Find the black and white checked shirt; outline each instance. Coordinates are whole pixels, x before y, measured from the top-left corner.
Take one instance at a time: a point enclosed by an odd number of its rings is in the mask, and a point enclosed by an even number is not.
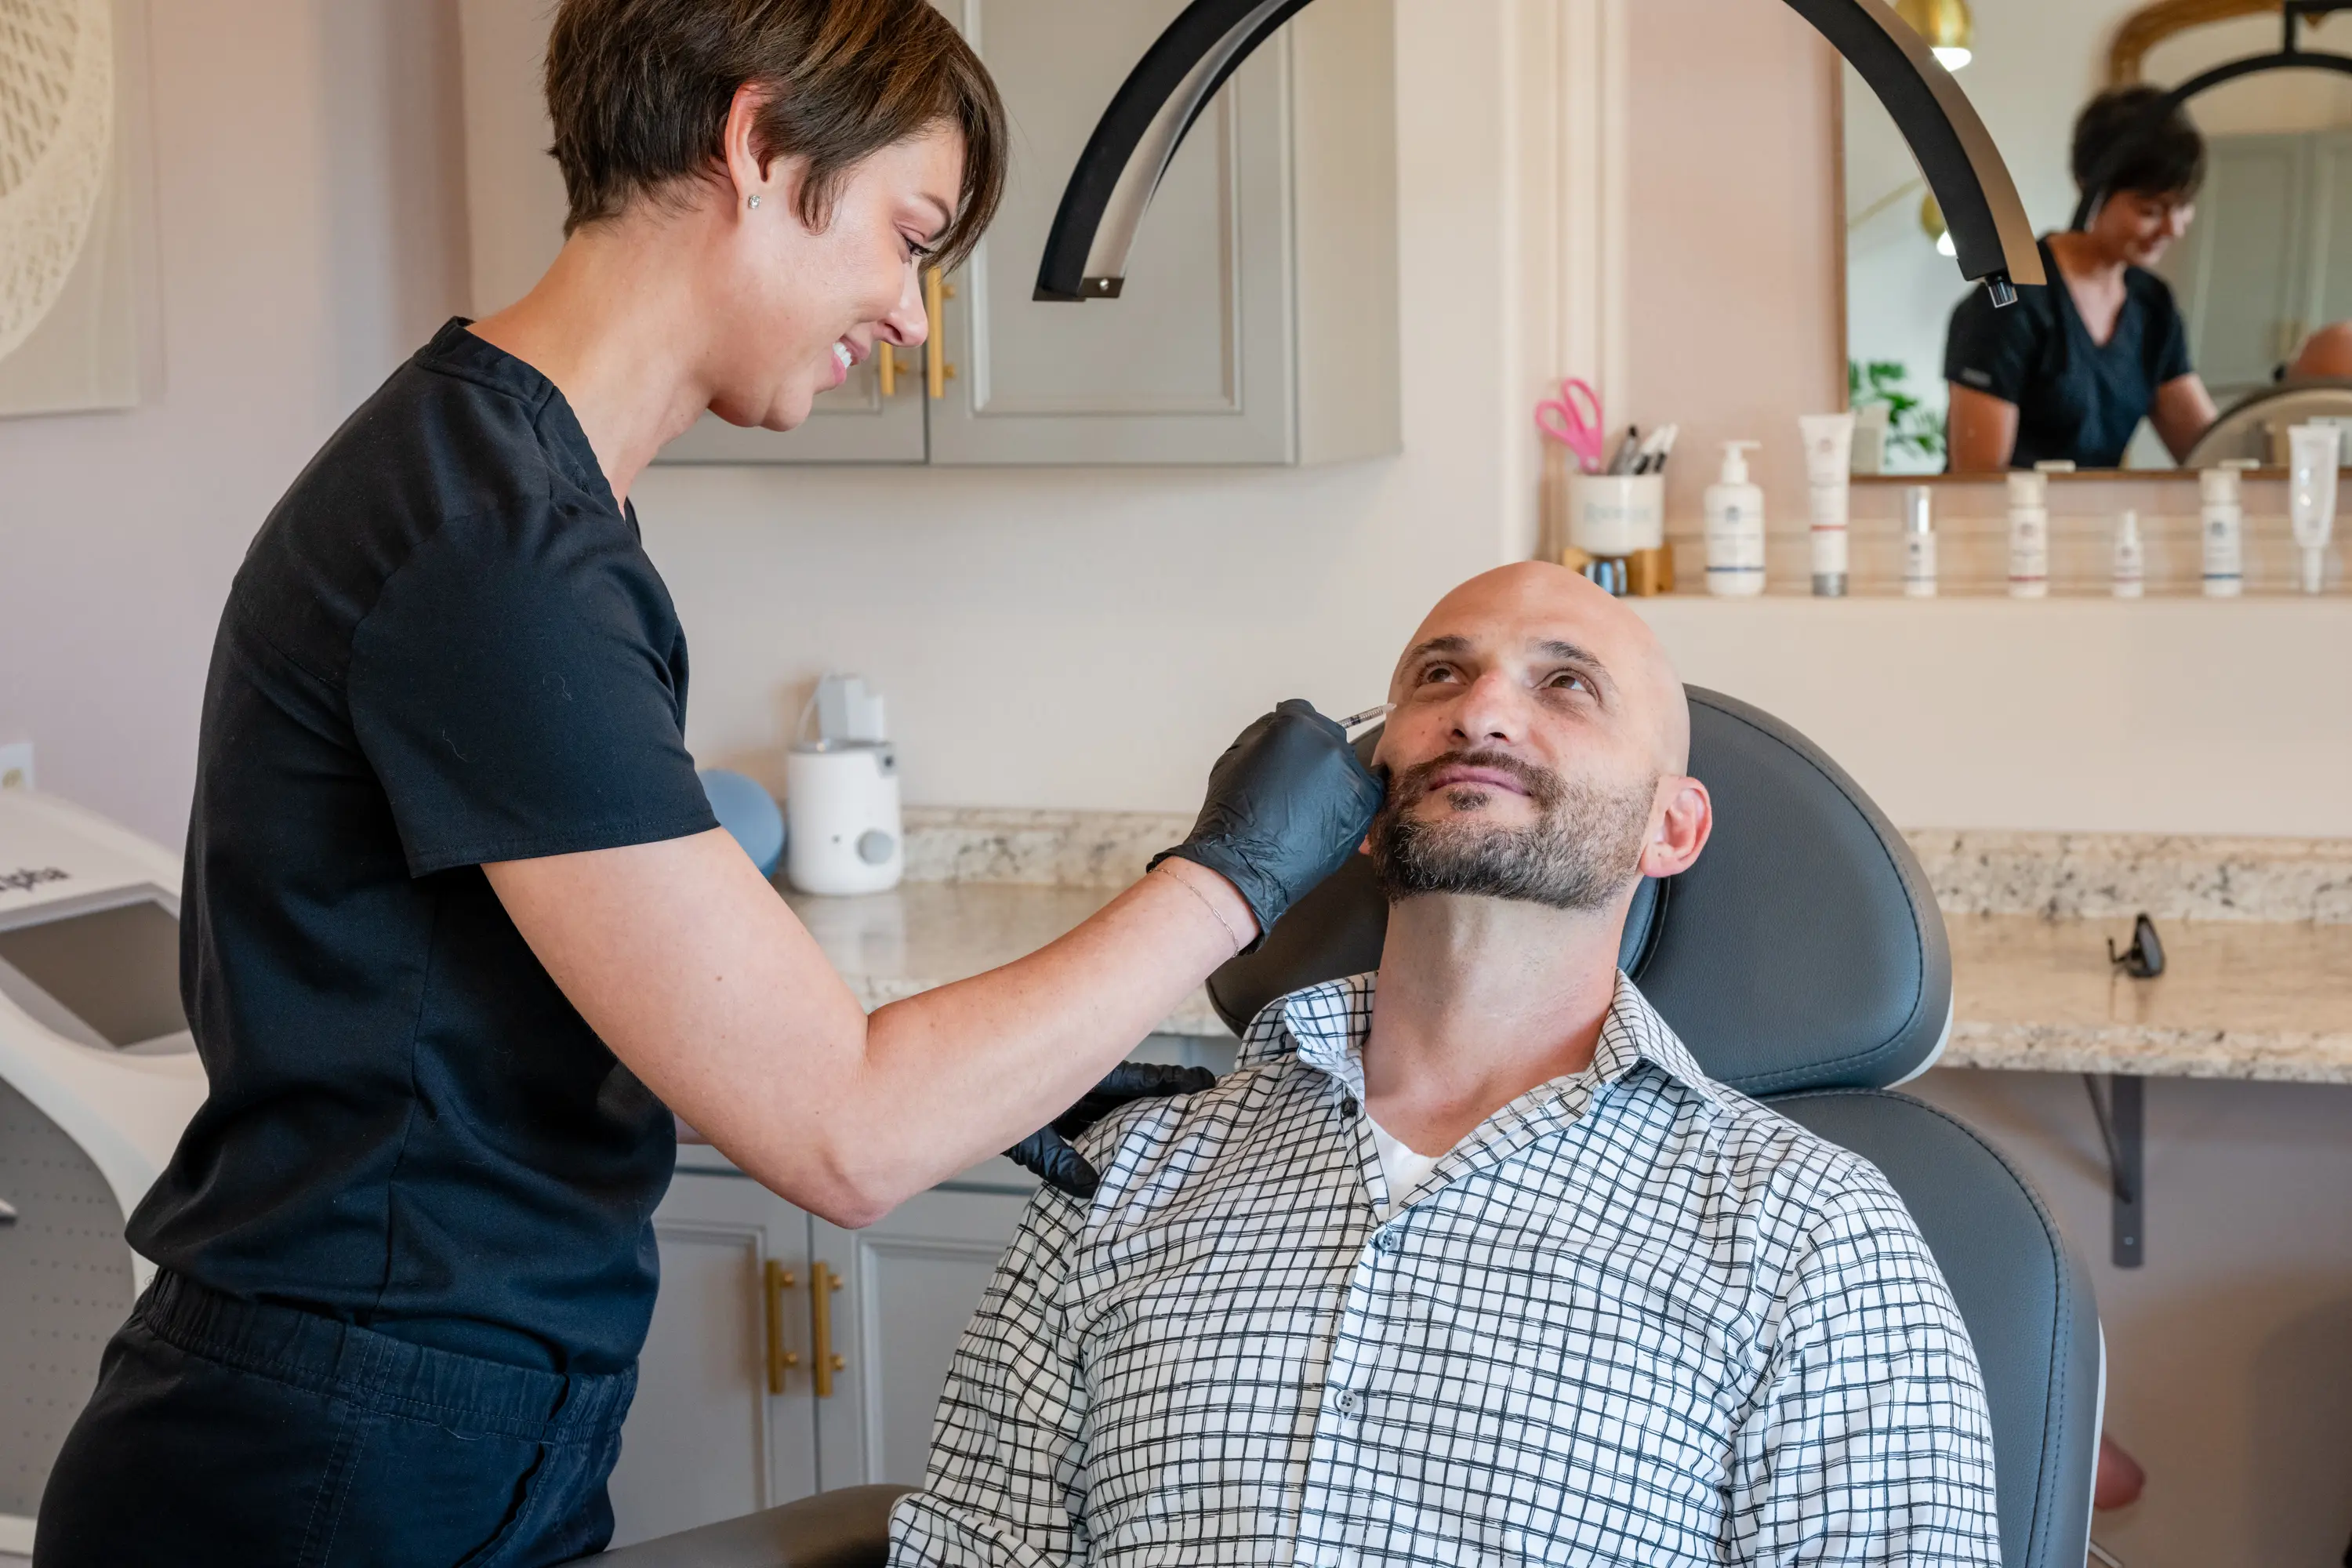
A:
[[[901,1501],[892,1520],[893,1564],[1234,1564],[1707,1563],[1997,1564],[2000,1556],[1989,1429],[1978,1365],[1945,1283],[1906,1210],[1875,1167],[1705,1077],[1679,1040],[1622,975],[1591,1067],[1522,1095],[1442,1159],[1384,1225],[1387,1193],[1361,1101],[1373,975],[1309,987],[1271,1005],[1246,1031],[1240,1067],[1208,1093],[1133,1108],[1085,1142],[1104,1179],[1090,1205],[1041,1189],[961,1341],[939,1409],[926,1490]]]

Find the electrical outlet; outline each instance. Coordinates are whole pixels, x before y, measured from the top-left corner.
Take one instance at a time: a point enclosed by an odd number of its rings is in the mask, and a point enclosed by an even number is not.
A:
[[[0,745],[0,790],[36,788],[35,749],[33,742],[27,741]]]

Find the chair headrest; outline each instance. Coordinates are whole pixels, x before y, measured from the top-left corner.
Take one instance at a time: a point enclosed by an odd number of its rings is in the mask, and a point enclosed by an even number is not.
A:
[[[1882,1088],[1914,1075],[1939,1051],[1951,1015],[1951,969],[1945,925],[1925,875],[1905,839],[1843,771],[1795,730],[1745,703],[1699,688],[1686,688],[1691,711],[1691,773],[1708,785],[1716,813],[1712,838],[1690,870],[1636,890],[1619,962],[1713,1079],[1753,1096],[1830,1087]],[[1293,907],[1257,952],[1230,961],[1207,984],[1213,1004],[1237,1034],[1268,1001],[1305,985],[1378,967],[1388,912],[1368,859],[1360,855]],[[1377,731],[1359,744],[1368,761]]]

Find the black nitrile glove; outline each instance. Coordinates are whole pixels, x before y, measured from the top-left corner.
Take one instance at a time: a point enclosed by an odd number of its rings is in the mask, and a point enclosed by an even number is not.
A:
[[[1244,951],[1255,951],[1284,911],[1340,867],[1361,842],[1385,794],[1385,783],[1362,765],[1340,724],[1320,714],[1304,699],[1286,700],[1244,730],[1212,768],[1205,804],[1187,841],[1153,858],[1152,867],[1175,855],[1225,876],[1257,917],[1258,938]]]
[[[1060,1190],[1080,1199],[1092,1198],[1100,1179],[1095,1169],[1068,1142],[1115,1111],[1134,1101],[1203,1091],[1214,1085],[1217,1077],[1206,1068],[1123,1061],[1065,1114],[1005,1152],[1009,1158]]]

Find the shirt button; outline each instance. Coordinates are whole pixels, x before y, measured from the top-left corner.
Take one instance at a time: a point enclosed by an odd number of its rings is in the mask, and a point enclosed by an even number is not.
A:
[[[1343,1117],[1353,1118],[1358,1112],[1358,1102],[1352,1095],[1347,1095],[1341,1100],[1340,1108]]]
[[[1383,1255],[1393,1255],[1402,1247],[1402,1237],[1393,1228],[1381,1230],[1372,1240],[1375,1250]]]
[[[1341,1415],[1352,1415],[1358,1408],[1359,1395],[1354,1390],[1341,1388],[1335,1395],[1333,1401],[1334,1408]]]

